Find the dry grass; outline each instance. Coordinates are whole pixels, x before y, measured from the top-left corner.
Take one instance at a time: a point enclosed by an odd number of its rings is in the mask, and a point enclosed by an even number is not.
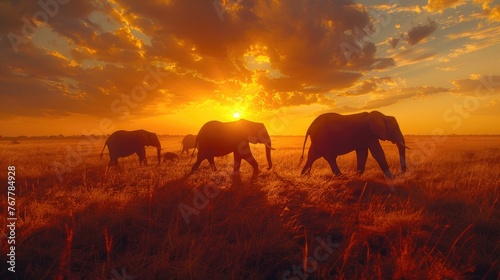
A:
[[[339,157],[338,163],[345,176],[334,177],[325,161],[321,159],[314,163],[310,177],[300,176],[299,162],[303,137],[275,137],[273,144],[277,149],[273,154],[275,169],[265,172],[264,146],[251,147],[263,171],[256,180],[251,180],[251,167],[243,162],[240,180],[231,178],[232,156],[216,159],[218,172],[211,171],[206,161],[198,173],[188,176],[192,163],[187,155],[182,156],[180,162],[139,167],[136,155],[119,161],[122,169],[103,176],[109,157],[99,161],[100,144],[79,156],[68,151],[77,151],[78,140],[24,140],[19,144],[0,142],[0,160],[2,166],[15,165],[17,169],[18,223],[16,244],[18,279],[118,279],[126,268],[126,274],[141,279],[498,279],[500,270],[499,253],[500,209],[500,137],[451,137],[439,143],[423,137],[408,137],[408,145],[414,149],[408,155],[409,171],[395,180],[386,180],[373,159],[369,157],[366,174],[359,176],[355,174],[355,153]],[[383,144],[391,169],[395,172],[399,169],[397,150],[394,146]],[[179,151],[180,138],[162,138],[162,144],[166,151]],[[193,211],[186,222],[179,209],[180,205]],[[149,162],[154,163],[154,149],[147,149]],[[2,192],[0,208],[6,209],[6,194]],[[66,170],[59,181],[56,173]],[[11,275],[2,270],[1,279]],[[1,180],[6,183],[6,170]],[[2,255],[1,260],[4,265],[6,256]]]

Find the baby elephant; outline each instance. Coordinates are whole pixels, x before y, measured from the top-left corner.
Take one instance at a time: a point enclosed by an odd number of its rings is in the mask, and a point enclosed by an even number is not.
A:
[[[167,152],[164,154],[164,158],[163,162],[167,162],[165,161],[169,160],[173,162],[175,161],[179,162],[179,158],[177,154],[171,152]]]

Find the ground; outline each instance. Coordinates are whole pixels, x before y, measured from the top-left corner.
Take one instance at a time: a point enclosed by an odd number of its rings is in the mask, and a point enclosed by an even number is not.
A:
[[[250,164],[242,163],[240,179],[232,176],[232,155],[216,159],[217,171],[212,171],[205,160],[197,174],[189,174],[194,161],[187,155],[180,156],[180,162],[156,164],[155,148],[147,148],[149,166],[139,166],[137,155],[119,159],[120,169],[105,173],[109,158],[106,149],[104,159],[98,159],[104,142],[102,138],[56,139],[43,140],[21,139],[18,144],[0,140],[0,161],[2,165],[2,186],[7,182],[8,166],[15,166],[16,270],[18,279],[347,279],[497,279],[500,275],[500,209],[500,136],[453,136],[443,137],[407,136],[408,154],[408,171],[392,180],[385,179],[374,159],[369,156],[365,175],[355,174],[355,153],[338,157],[338,164],[344,175],[336,178],[323,158],[314,163],[310,176],[301,176],[299,162],[304,137],[273,137],[273,169],[267,172],[264,145],[250,145],[262,172],[253,179]],[[383,145],[392,173],[400,173],[397,147],[384,141]],[[181,137],[162,137],[163,151],[179,152]],[[2,253],[2,279],[13,278],[13,273],[6,270],[7,255]],[[2,187],[0,207],[7,210],[7,189]],[[7,211],[2,211],[1,224],[7,224]],[[2,237],[3,252],[8,252],[9,246]],[[8,227],[2,227],[3,236],[9,236]]]

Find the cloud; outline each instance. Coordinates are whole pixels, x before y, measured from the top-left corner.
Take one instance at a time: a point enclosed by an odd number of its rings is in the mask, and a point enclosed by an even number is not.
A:
[[[123,65],[107,64],[99,66],[84,68],[73,61],[56,52],[50,52],[29,44],[22,47],[22,52],[7,64],[1,64],[0,69],[2,89],[0,96],[1,117],[16,116],[32,116],[36,117],[45,116],[54,117],[72,114],[80,114],[115,118],[121,117],[124,110],[113,110],[113,107],[122,107],[127,104],[133,104],[127,107],[132,114],[144,116],[161,113],[150,109],[163,102],[167,105],[176,106],[181,103],[190,102],[200,97],[199,92],[216,90],[217,86],[215,82],[202,78],[191,73],[179,72],[174,68],[169,69],[148,65],[135,65],[127,64]],[[134,101],[133,94],[136,87],[144,88],[147,98],[135,98],[141,101]],[[161,76],[159,80],[154,79],[152,72],[160,72]],[[5,61],[10,60],[1,53],[0,58]],[[123,96],[128,97],[132,101],[124,101]],[[118,101],[118,106],[111,105]]]
[[[473,0],[474,4],[481,5],[482,9],[483,15],[489,22],[496,22],[500,21],[500,4],[495,4],[491,9],[490,4],[494,0]],[[448,8],[454,8],[458,6],[466,4],[466,0],[429,0],[425,8],[428,12],[440,12],[440,13],[444,10]]]
[[[447,8],[454,7],[456,7],[460,5],[465,4],[465,1],[461,0],[428,0],[428,4],[424,8],[430,12],[440,12]]]
[[[249,95],[250,106],[262,104],[261,108],[273,108],[318,103],[330,104],[334,101],[326,95],[330,92],[343,90],[352,86],[369,71],[386,69],[395,66],[393,57],[379,57],[376,45],[368,39],[375,29],[366,7],[351,0],[337,1],[270,1],[264,0],[238,1],[224,11],[222,20],[211,1],[148,1],[118,0],[111,4],[104,1],[78,1],[60,5],[57,13],[42,24],[33,20],[32,16],[43,9],[36,1],[0,1],[0,59],[2,63],[0,67],[2,90],[0,94],[1,117],[18,116],[49,116],[53,117],[75,114],[98,116],[117,116],[111,108],[113,103],[130,94],[135,87],[148,85],[143,81],[149,73],[144,69],[157,67],[168,73],[157,86],[147,92],[147,98],[131,110],[133,114],[145,116],[162,114],[158,104],[164,104],[171,110],[208,99],[227,104],[227,100]],[[19,46],[16,54],[6,35],[12,33],[22,37],[24,41]],[[261,61],[257,69],[250,66],[246,57],[255,55],[253,62],[258,55]],[[27,23],[36,24],[33,34],[26,36],[22,33]],[[64,42],[64,47],[47,47],[56,45],[52,41]],[[38,28],[48,31],[51,35],[37,34]],[[249,92],[247,87],[255,87],[257,91]]]
[[[402,3],[398,3],[396,4],[379,4],[370,6],[370,8],[376,9],[378,10],[387,11],[391,13],[399,12],[403,12],[420,14],[422,11],[420,6],[419,5],[409,6],[398,6]]]
[[[477,74],[474,74],[467,78],[458,79],[451,81],[454,87],[450,88],[431,86],[421,86],[407,87],[403,81],[395,80],[389,77],[375,77],[359,82],[352,88],[338,95],[353,98],[359,98],[359,106],[342,106],[338,105],[333,109],[337,112],[348,113],[366,110],[371,110],[395,104],[404,100],[430,98],[438,94],[447,93],[460,95],[473,96],[493,102],[496,102],[496,96],[500,95],[500,75],[490,75],[486,76]]]
[[[407,34],[407,40],[410,45],[414,45],[423,40],[429,36],[437,29],[437,25],[436,21],[429,20],[428,23],[415,26],[410,29]]]
[[[261,36],[262,43],[268,46],[268,54],[272,68],[278,69],[284,76],[278,84],[288,83],[320,88],[325,90],[342,88],[353,84],[361,75],[360,70],[391,66],[391,62],[376,57],[376,46],[370,42],[363,42],[372,28],[368,14],[362,7],[351,2],[325,1],[320,1],[308,3],[301,1],[287,1],[279,4],[275,1],[270,5],[261,5],[257,8],[267,20],[263,23],[265,32]],[[308,11],[305,13],[298,13],[302,10]]]
[[[394,49],[398,44],[400,40],[400,38],[389,37],[386,42]]]
[[[382,88],[386,88],[388,86],[392,87],[396,85],[395,81],[390,77],[373,77],[359,82],[355,85],[349,89],[337,95],[340,96],[358,96],[368,94],[376,93],[383,90]]]
[[[326,112],[330,112],[333,110],[339,113],[352,113],[362,111],[367,111],[386,107],[407,100],[416,99],[429,98],[440,93],[445,93],[450,90],[446,88],[429,86],[418,86],[414,87],[401,88],[390,90],[380,90],[368,96],[370,98],[364,98],[359,102],[360,106],[345,105],[333,104]]]
[[[461,63],[460,65],[457,65],[445,67],[437,67],[434,69],[446,72],[456,71],[461,65],[462,67]]]
[[[437,94],[442,93],[448,92],[448,89],[440,87],[428,86],[419,86],[415,87],[403,88],[398,94],[388,91],[384,91],[380,92],[371,99],[367,101],[364,105],[357,109],[359,110],[370,110],[388,106],[409,99],[415,99],[428,98]]]
[[[483,12],[487,17],[489,22],[500,22],[500,4],[496,4],[493,8],[490,9],[488,5],[483,5]]]
[[[421,48],[413,48],[409,47],[411,48],[406,48],[393,55],[392,57],[396,62],[399,67],[406,65],[414,64],[419,62],[431,60],[438,56],[438,53],[423,47]]]
[[[462,47],[453,49],[447,54],[448,59],[456,58],[461,56],[467,54],[489,47],[494,46],[500,43],[500,29],[495,26],[492,27],[480,28],[470,31],[465,31],[457,33],[450,34],[446,37],[450,40],[466,39],[466,42],[462,44]]]
[[[338,107],[334,108],[335,111],[347,113],[365,110],[370,110],[391,105],[409,99],[416,99],[429,98],[437,94],[449,92],[449,88],[430,86],[418,86],[408,87],[406,84],[406,80],[399,78],[392,78],[388,76],[382,77],[376,76],[360,81],[353,87],[337,95],[340,98],[347,98],[352,99],[350,104],[360,104],[357,106],[350,105],[346,106],[342,106],[343,102],[338,102],[336,103]]]
[[[249,108],[253,111],[259,112],[263,110],[270,110],[283,108],[287,107],[303,105],[320,104],[326,104],[330,105],[336,102],[328,97],[327,97],[322,94],[310,94],[299,92],[285,92],[273,93],[261,92],[257,94],[257,98],[254,98],[254,102]]]
[[[482,97],[486,97],[491,95],[500,94],[500,75],[490,75],[486,76],[477,74],[473,74],[468,78],[457,79],[451,82],[455,86],[450,91],[455,94]]]
[[[472,30],[468,30],[455,33],[448,34],[447,37],[448,39],[453,40],[465,38],[479,41],[480,40],[489,40],[493,41],[493,44],[496,44],[500,42],[500,39],[496,39],[500,33],[499,29],[497,27],[493,26],[492,27],[480,28]]]

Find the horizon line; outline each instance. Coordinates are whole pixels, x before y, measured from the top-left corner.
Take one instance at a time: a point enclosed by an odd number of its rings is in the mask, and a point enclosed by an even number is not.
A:
[[[0,141],[3,140],[19,139],[19,138],[23,139],[34,138],[75,138],[98,137],[109,137],[110,134],[103,134],[95,135],[97,134],[82,135],[84,134],[78,135],[65,135],[59,134],[61,135],[41,135],[29,136],[25,135],[11,136],[4,136],[0,135]],[[428,136],[432,137],[443,136],[453,136],[451,137],[458,136],[500,136],[500,134],[490,134],[486,133],[472,134],[456,134],[452,133],[450,134],[435,135],[431,134],[404,134],[404,136]],[[183,137],[188,134],[156,134],[160,137]],[[306,134],[298,135],[291,135],[293,134],[287,135],[278,134],[276,135],[269,135],[272,137],[304,137]]]

